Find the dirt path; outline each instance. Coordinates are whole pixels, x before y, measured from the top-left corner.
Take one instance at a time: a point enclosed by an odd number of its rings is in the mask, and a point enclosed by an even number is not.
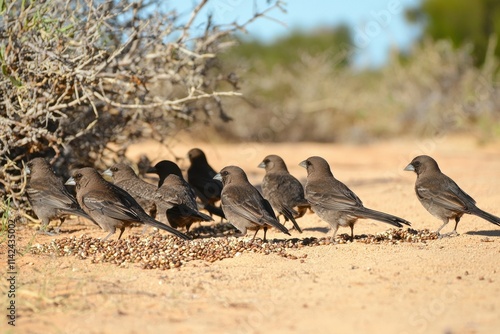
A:
[[[142,270],[138,264],[127,264],[121,267],[108,263],[95,263],[72,256],[36,255],[27,252],[27,245],[46,244],[53,240],[85,234],[103,238],[103,232],[88,224],[75,220],[63,225],[61,235],[54,237],[39,235],[27,228],[17,231],[18,244],[23,254],[17,256],[18,272],[16,333],[154,333],[161,332],[184,333],[297,333],[312,332],[495,333],[500,326],[500,228],[473,216],[465,216],[458,226],[461,236],[424,242],[365,244],[359,240],[352,243],[287,249],[288,258],[275,253],[268,255],[244,252],[237,256],[212,263],[196,260],[171,270]],[[304,143],[267,145],[196,144],[207,153],[210,163],[217,169],[234,163],[245,169],[254,183],[260,182],[264,171],[256,167],[266,154],[280,154],[288,164],[291,173],[303,179],[306,171],[296,164],[312,155],[321,155],[329,161],[336,176],[356,192],[366,206],[398,215],[412,221],[414,229],[436,229],[441,223],[425,211],[415,197],[413,189],[415,174],[401,171],[415,155],[426,153],[436,158],[442,170],[478,201],[478,207],[500,216],[500,143],[479,147],[473,139],[442,138],[428,141],[393,141],[361,146]],[[308,214],[298,222],[305,230],[302,235],[292,232],[293,238],[324,237],[328,226],[313,214]],[[150,142],[131,149],[129,156],[135,160],[145,150],[152,159],[172,158],[171,154]],[[388,230],[388,225],[364,219],[355,226],[355,235],[374,234]],[[193,143],[181,142],[174,149],[176,156],[184,156]],[[142,232],[139,227],[125,232],[124,237]],[[282,239],[284,235],[273,232],[268,236]],[[1,333],[7,327],[5,319],[0,325]],[[8,286],[2,281],[2,291]]]

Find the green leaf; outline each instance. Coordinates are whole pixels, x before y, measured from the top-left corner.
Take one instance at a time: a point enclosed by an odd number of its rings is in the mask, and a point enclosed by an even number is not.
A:
[[[13,85],[17,87],[21,87],[23,86],[21,81],[20,81],[14,77],[13,76],[9,76],[9,79]]]

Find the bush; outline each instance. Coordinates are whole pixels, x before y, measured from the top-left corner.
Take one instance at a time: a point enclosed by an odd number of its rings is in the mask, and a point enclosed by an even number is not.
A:
[[[24,177],[22,171],[24,162],[36,156],[50,157],[58,173],[67,176],[69,168],[85,165],[102,168],[110,161],[122,158],[127,147],[137,139],[152,138],[162,141],[177,129],[210,120],[213,115],[225,122],[231,119],[224,111],[224,97],[239,95],[232,86],[220,83],[235,80],[231,72],[223,72],[216,57],[228,44],[230,34],[245,28],[245,24],[214,25],[209,15],[201,27],[193,28],[201,11],[207,4],[207,0],[200,1],[188,16],[179,15],[175,10],[168,10],[162,0],[141,1],[125,0],[108,1],[98,0],[66,0],[24,1],[1,1],[0,52],[1,76],[0,135],[0,194],[12,198],[14,206],[20,207],[23,202]],[[254,20],[274,8],[281,8],[281,2],[274,1],[262,13],[255,13]]]
[[[360,71],[339,65],[338,54],[331,51],[313,54],[305,50],[296,50],[299,60],[288,66],[277,65],[270,69],[258,59],[251,59],[233,65],[249,70],[241,78],[244,99],[235,99],[228,101],[227,106],[238,121],[229,128],[217,121],[218,132],[227,138],[257,141],[338,141],[363,143],[376,139],[400,136],[431,136],[448,132],[465,131],[475,133],[482,141],[500,136],[500,88],[498,84],[500,77],[500,65],[492,51],[480,68],[474,66],[471,47],[467,45],[456,50],[449,41],[426,41],[414,47],[409,57],[403,57],[395,52],[386,67],[376,71]],[[491,40],[491,51],[495,48],[495,41]]]

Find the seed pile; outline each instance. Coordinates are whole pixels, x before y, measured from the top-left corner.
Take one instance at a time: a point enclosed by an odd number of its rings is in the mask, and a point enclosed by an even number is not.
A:
[[[197,239],[190,241],[184,241],[172,236],[159,233],[145,238],[134,235],[126,239],[105,241],[87,236],[74,237],[58,239],[46,244],[35,245],[32,249],[33,254],[52,254],[58,256],[73,256],[83,259],[90,259],[92,263],[111,263],[121,266],[125,266],[129,263],[140,265],[144,269],[165,269],[177,268],[188,262],[196,260],[202,260],[210,263],[246,253],[275,254],[290,259],[304,259],[307,255],[296,256],[285,251],[299,248],[328,245],[332,244],[329,238],[305,238],[277,239],[263,243],[261,239],[256,239],[253,243],[246,238],[226,237],[215,238],[211,237]],[[382,243],[395,244],[403,242],[414,243],[437,239],[436,233],[426,230],[400,229],[392,229],[376,235],[364,235],[356,236],[354,242],[371,243],[377,244]],[[342,234],[337,237],[336,243],[343,244],[350,242],[348,234]],[[213,231],[205,230],[206,234],[219,234],[224,227],[217,227]]]

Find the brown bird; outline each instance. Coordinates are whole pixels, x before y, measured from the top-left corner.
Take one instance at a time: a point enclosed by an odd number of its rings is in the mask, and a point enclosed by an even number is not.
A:
[[[173,227],[184,227],[188,230],[193,223],[203,221],[212,221],[212,218],[198,211],[195,192],[192,188],[184,179],[181,171],[178,165],[172,161],[164,160],[159,162],[148,170],[148,173],[154,173],[158,174],[160,178],[157,192],[160,198],[166,205],[162,205],[162,211],[166,210],[167,217],[170,223]]]
[[[167,177],[172,174],[176,175],[184,180],[182,173],[178,165],[171,161],[165,160],[159,162],[153,167],[148,170],[148,173],[155,173],[159,176],[159,180],[158,187],[161,187]],[[206,201],[202,198],[199,199],[202,201],[203,207],[206,210],[211,214],[213,214],[223,218],[225,218],[222,210],[214,205],[215,202]],[[192,187],[196,194],[200,193],[190,183],[190,187]],[[215,176],[216,173],[212,174]]]
[[[155,218],[157,213],[157,206],[155,200],[157,187],[156,186],[145,181],[138,177],[132,168],[128,165],[124,163],[117,163],[102,173],[102,174],[112,177],[114,184],[129,193],[151,217]]]
[[[156,202],[161,199],[162,203],[167,203],[167,206],[161,206],[162,210],[166,209],[166,213],[169,223],[174,227],[185,227],[188,232],[190,227],[194,222],[209,221],[214,220],[209,216],[198,211],[198,207],[196,201],[196,197],[194,192],[190,185],[183,179],[182,174],[173,173],[168,175],[164,180],[163,184],[157,190],[159,197]],[[177,165],[177,169],[180,170]]]
[[[333,230],[332,242],[335,239],[339,226],[349,226],[351,229],[351,241],[354,236],[353,229],[355,224],[359,218],[368,218],[384,222],[397,227],[402,227],[402,224],[411,225],[411,223],[401,218],[385,213],[377,211],[364,207],[362,201],[344,184],[334,177],[326,160],[320,157],[314,156],[301,162],[299,165],[306,168],[308,174],[305,189],[305,197],[311,205],[312,209],[320,218],[329,223]]]
[[[266,239],[266,234],[269,226],[275,227],[285,234],[290,235],[287,228],[279,223],[269,202],[263,198],[256,188],[250,184],[244,171],[240,168],[236,166],[227,166],[221,170],[219,174],[216,174],[214,178],[221,181],[223,186],[221,197],[222,208],[229,222],[239,230],[245,236],[247,229],[256,231],[252,239],[252,242],[260,228],[264,228],[264,242]]]
[[[37,216],[42,222],[42,230],[46,229],[50,221],[55,218],[59,218],[61,221],[60,227],[64,221],[66,215],[77,215],[85,218],[96,224],[91,217],[84,212],[80,207],[76,199],[70,193],[63,184],[63,180],[54,173],[49,163],[44,158],[35,158],[27,163],[26,171],[30,176],[26,190],[28,198],[33,210]]]
[[[310,206],[304,196],[304,190],[300,181],[290,174],[283,159],[276,155],[267,155],[264,159],[257,167],[264,168],[266,172],[262,184],[262,191],[265,199],[267,199],[276,211],[284,216],[286,221],[291,220],[296,230],[302,233],[302,231],[294,218],[302,217]]]
[[[464,191],[450,178],[442,173],[437,163],[432,157],[425,155],[415,157],[405,168],[404,171],[414,171],[417,175],[415,186],[415,190],[417,197],[426,210],[433,215],[443,221],[443,225],[437,230],[438,235],[444,226],[448,223],[449,219],[455,219],[455,226],[453,231],[444,235],[446,236],[458,234],[456,230],[461,217],[466,213],[478,216],[500,227],[500,218],[493,215],[480,209],[476,205],[476,201]]]
[[[107,240],[118,228],[120,232],[118,239],[120,239],[126,227],[133,223],[140,223],[150,225],[164,230],[177,236],[185,240],[189,240],[189,237],[173,228],[158,221],[147,215],[146,213],[133,197],[124,190],[105,180],[102,177],[94,168],[85,167],[74,171],[71,178],[67,180],[66,184],[72,185],[76,185],[77,199],[82,209],[98,223],[101,228],[110,233],[102,240]]]

